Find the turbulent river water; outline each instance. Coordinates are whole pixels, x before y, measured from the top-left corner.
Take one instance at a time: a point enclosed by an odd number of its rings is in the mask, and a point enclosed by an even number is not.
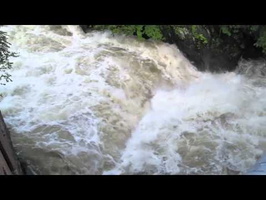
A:
[[[1,26],[0,30],[7,32],[12,51],[18,52],[19,57],[12,59],[13,67],[11,71],[13,82],[1,87],[0,109],[10,130],[13,142],[19,157],[30,165],[36,174],[244,174],[266,150],[266,61],[241,61],[235,72],[216,74],[198,71],[182,54],[176,46],[160,42],[142,41],[126,36],[114,36],[109,32],[93,32],[84,34],[78,26],[21,26]]]

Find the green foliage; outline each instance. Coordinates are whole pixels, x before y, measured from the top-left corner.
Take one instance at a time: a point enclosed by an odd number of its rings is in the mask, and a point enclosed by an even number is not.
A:
[[[158,25],[96,25],[92,27],[94,28],[92,29],[99,30],[103,30],[107,29],[111,31],[115,34],[136,35],[139,38],[137,39],[143,40],[145,36],[155,40],[161,40],[163,39],[163,35]]]
[[[232,34],[228,26],[222,25],[220,28],[222,33],[228,36],[231,36]]]
[[[191,28],[191,32],[193,37],[196,41],[198,47],[201,48],[202,45],[204,45],[208,44],[208,40],[201,32],[200,34],[199,26],[195,25],[192,25]]]
[[[174,25],[170,27],[174,28],[173,29],[178,38],[183,40],[184,39],[185,39],[189,32],[187,28],[182,26],[176,25]]]
[[[7,74],[7,70],[11,69],[12,65],[12,62],[9,61],[9,58],[12,57],[16,57],[17,55],[16,53],[12,52],[9,51],[10,43],[7,42],[7,37],[5,32],[0,31],[0,83],[1,85],[5,85],[6,84],[1,81],[4,80],[7,82],[8,82],[12,81],[10,77],[12,76],[8,73]]]
[[[222,33],[228,36],[234,38],[239,44],[241,49],[243,46],[242,44],[246,41],[242,41],[246,38],[244,38],[244,34],[247,35],[255,40],[254,46],[262,48],[263,53],[266,54],[266,27],[262,25],[227,25],[229,26],[222,25],[224,26],[220,26],[221,30]]]
[[[262,48],[262,52],[266,54],[266,26],[260,25],[90,25],[91,28],[95,30],[104,30],[108,29],[114,34],[136,35],[139,40],[148,39],[159,40],[168,42],[166,38],[171,38],[171,41],[182,40],[189,40],[193,42],[195,46],[199,49],[206,47],[222,52],[225,51],[232,51],[232,55],[237,52],[241,49],[245,48],[245,41],[246,37],[253,38],[255,47]]]
[[[148,37],[153,39],[156,40],[163,40],[164,38],[160,28],[158,25],[146,25],[144,31],[144,32]]]
[[[251,25],[250,27],[250,31],[253,32],[254,32],[259,30],[259,25]]]
[[[137,35],[137,36],[139,39],[143,39],[142,34],[143,36],[143,25],[136,25],[135,27],[135,31]]]

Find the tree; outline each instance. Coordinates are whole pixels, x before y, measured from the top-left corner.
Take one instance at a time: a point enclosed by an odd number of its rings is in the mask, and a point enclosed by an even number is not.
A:
[[[17,54],[9,51],[10,45],[10,44],[7,40],[7,36],[5,32],[0,31],[0,83],[1,85],[5,85],[5,82],[9,82],[12,81],[11,76],[7,71],[12,68],[12,65],[13,63],[9,61],[9,58],[12,57],[17,57]]]

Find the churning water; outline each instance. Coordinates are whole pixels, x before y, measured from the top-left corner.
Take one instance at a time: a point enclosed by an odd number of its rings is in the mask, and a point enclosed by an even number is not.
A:
[[[139,41],[134,38],[123,36],[113,36],[108,32],[93,32],[85,34],[76,26],[5,26],[0,29],[8,33],[12,51],[19,53],[19,57],[11,59],[14,63],[11,71],[13,82],[1,87],[0,109],[11,132],[14,145],[20,158],[27,162],[37,174],[235,174],[242,174],[253,165],[266,149],[266,79],[265,62],[241,61],[236,72],[218,74],[204,73],[197,71],[174,45],[151,41]]]

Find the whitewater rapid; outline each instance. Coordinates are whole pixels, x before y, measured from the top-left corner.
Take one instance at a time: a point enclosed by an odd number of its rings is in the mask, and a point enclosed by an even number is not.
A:
[[[232,174],[243,174],[253,165],[266,149],[266,101],[265,62],[242,61],[235,72],[216,74],[198,72],[174,45],[152,41],[139,41],[135,38],[121,35],[115,37],[109,32],[92,32],[84,34],[78,26],[23,26],[2,26],[0,30],[7,32],[12,51],[18,52],[20,57],[12,58],[13,67],[11,71],[13,82],[0,87],[0,109],[10,130],[14,145],[19,157],[30,165],[37,174]]]

